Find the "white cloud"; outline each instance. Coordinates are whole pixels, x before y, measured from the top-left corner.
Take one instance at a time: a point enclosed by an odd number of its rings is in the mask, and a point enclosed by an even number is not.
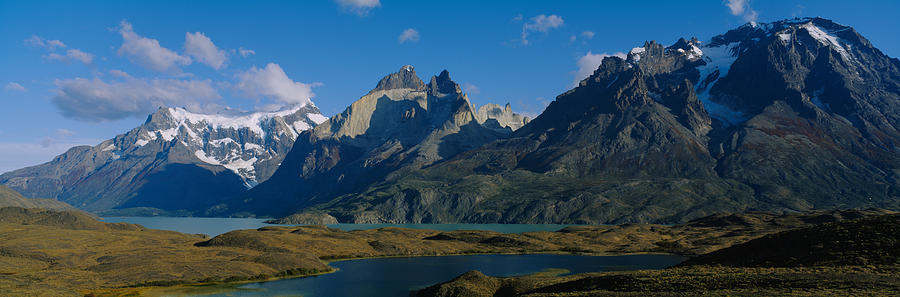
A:
[[[79,61],[85,64],[91,64],[94,58],[94,55],[89,53],[84,52],[78,49],[68,49],[65,55],[61,55],[56,53],[51,53],[43,57],[50,60],[55,60],[67,63],[74,60]]]
[[[560,16],[556,15],[548,15],[541,14],[531,18],[523,26],[521,37],[521,43],[527,45],[529,42],[527,37],[530,32],[540,32],[545,33],[552,29],[558,28],[562,26],[564,22]]]
[[[250,49],[246,49],[242,47],[241,46],[238,50],[239,54],[243,57],[247,57],[255,54],[255,51]]]
[[[754,23],[757,21],[758,17],[758,12],[751,8],[748,8],[746,13],[745,13],[743,17],[745,21],[749,22]]]
[[[175,52],[161,46],[157,40],[144,37],[135,33],[131,24],[123,20],[117,30],[123,38],[123,43],[117,52],[121,55],[125,55],[134,62],[154,71],[162,72],[176,70],[180,70],[179,65],[188,65],[193,61],[188,57],[182,56]]]
[[[514,22],[518,22],[523,21],[524,18],[522,14],[518,14],[511,20]]]
[[[127,117],[143,117],[152,112],[161,106],[182,106],[195,110],[202,109],[212,104],[214,100],[220,97],[210,80],[195,80],[155,79],[149,80],[130,78],[120,81],[107,82],[96,78],[92,79],[76,78],[59,80],[54,82],[58,88],[55,95],[51,100],[61,112],[63,116],[79,120],[96,122],[121,119]]]
[[[28,90],[25,87],[18,83],[14,82],[8,82],[4,87],[5,90],[10,91],[17,91],[24,92]]]
[[[52,48],[58,47],[63,48],[64,48],[67,46],[60,41],[58,40],[48,40],[46,45]]]
[[[62,136],[70,136],[76,134],[72,131],[67,129],[62,129],[62,128],[56,130],[56,134]]]
[[[408,28],[402,32],[400,36],[398,36],[398,42],[402,44],[408,41],[411,42],[418,42],[420,38],[420,36],[419,32],[411,28]]]
[[[380,0],[335,0],[344,11],[352,12],[360,16],[366,16],[373,9],[381,5]]]
[[[729,8],[732,15],[740,15],[744,12],[746,4],[746,0],[724,0],[723,3],[724,4]]]
[[[462,86],[462,88],[466,93],[471,94],[479,94],[480,92],[480,88],[477,86],[473,84],[469,83],[463,83]]]
[[[574,79],[573,86],[576,86],[582,80],[590,76],[601,64],[603,59],[607,57],[614,56],[622,58],[626,58],[626,53],[619,52],[612,54],[605,53],[601,54],[593,54],[592,52],[588,52],[587,54],[579,58],[576,64],[578,68],[574,73]]]
[[[755,22],[758,17],[758,12],[753,9],[750,5],[750,0],[723,0],[723,4],[729,9],[731,14],[737,16],[741,16],[742,14],[744,20],[748,22]]]
[[[584,37],[588,39],[592,39],[595,35],[595,33],[591,31],[584,31],[580,34]]]
[[[306,105],[311,103],[310,99],[316,95],[310,90],[315,84],[305,84],[300,82],[296,82],[290,79],[278,64],[273,63],[269,63],[266,67],[261,69],[254,67],[243,73],[238,75],[239,81],[235,87],[237,89],[252,97],[268,97],[276,100],[282,103]]]
[[[123,71],[115,69],[111,70],[110,69],[109,73],[114,76],[122,78],[131,78],[131,76],[127,73]]]
[[[93,59],[94,56],[92,54],[84,52],[78,49],[71,49],[67,51],[67,57],[68,57],[72,59],[80,61],[85,64],[89,64],[92,63]]]
[[[36,35],[32,35],[32,36],[24,40],[25,44],[29,46],[37,47],[41,47],[45,48],[49,50],[53,50],[56,48],[66,48],[65,44],[59,40],[47,40],[40,37]]]
[[[207,36],[200,32],[192,33],[189,32],[185,34],[185,54],[191,56],[199,62],[207,65],[217,70],[221,69],[224,66],[227,59],[225,51],[219,49],[215,45]]]

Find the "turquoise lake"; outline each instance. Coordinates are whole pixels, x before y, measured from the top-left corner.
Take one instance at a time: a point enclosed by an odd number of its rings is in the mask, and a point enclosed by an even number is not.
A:
[[[478,270],[490,276],[508,276],[528,274],[544,271],[548,269],[565,269],[573,273],[646,269],[661,269],[681,262],[684,258],[671,255],[582,256],[575,255],[483,255],[365,259],[333,262],[328,265],[340,269],[337,272],[320,276],[255,283],[240,286],[237,290],[225,293],[219,293],[201,296],[297,296],[312,297],[409,296],[411,291],[449,280],[470,270]]]
[[[563,269],[573,273],[650,269],[661,269],[684,261],[683,257],[672,255],[587,256],[550,254],[530,254],[526,255],[478,255],[427,257],[362,259],[331,262],[330,266],[337,268],[337,272],[319,276],[246,284],[225,293],[188,296],[303,296],[307,297],[408,296],[411,291],[449,280],[470,270],[478,270],[492,276],[511,276],[535,273],[551,269]],[[214,236],[233,230],[258,228],[272,225],[264,223],[264,219],[231,218],[161,217],[104,217],[104,222],[124,222],[143,225],[148,228]],[[390,227],[443,230],[490,230],[505,233],[517,233],[535,231],[556,231],[569,225],[535,224],[336,224],[327,226],[344,230],[357,230]]]
[[[254,229],[273,225],[264,223],[265,219],[239,218],[214,218],[192,217],[103,217],[102,221],[111,223],[122,222],[136,224],[153,229],[169,230],[191,234],[205,234],[211,237],[234,230],[247,229]],[[461,230],[487,230],[505,233],[517,233],[537,231],[556,231],[570,225],[548,224],[330,224],[326,226],[347,231],[353,230],[374,229],[386,227],[397,227],[415,229],[428,229],[444,231]]]

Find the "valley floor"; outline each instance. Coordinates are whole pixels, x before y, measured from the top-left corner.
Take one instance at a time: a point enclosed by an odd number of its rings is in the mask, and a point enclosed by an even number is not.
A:
[[[204,283],[208,284],[266,280],[331,272],[326,260],[370,257],[444,255],[488,253],[568,253],[591,254],[668,253],[692,256],[704,254],[773,233],[823,223],[886,214],[886,211],[840,211],[778,216],[764,213],[713,216],[674,226],[653,225],[587,226],[569,227],[556,232],[530,232],[519,234],[507,234],[488,231],[445,231],[386,228],[371,230],[344,231],[318,226],[279,226],[229,232],[210,239],[203,236],[148,229],[138,225],[119,223],[103,223],[81,213],[0,207],[0,296],[36,296],[121,295],[139,293],[147,288]],[[684,275],[686,280],[702,282],[702,273],[717,275],[716,270],[698,271],[701,275],[690,274],[695,268],[678,268],[687,270],[644,271],[618,274],[645,279],[658,279],[654,274],[668,275],[678,271],[690,272]],[[877,275],[898,276],[897,269],[868,268],[877,274],[862,273],[862,278],[881,284]],[[574,276],[548,278],[534,283],[563,284]],[[840,277],[859,275],[849,268]],[[784,277],[798,274],[786,269]],[[710,284],[722,283],[710,280]]]

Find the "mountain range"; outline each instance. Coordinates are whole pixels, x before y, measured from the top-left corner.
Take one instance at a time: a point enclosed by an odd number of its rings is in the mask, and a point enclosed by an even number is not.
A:
[[[47,163],[0,174],[0,182],[28,197],[54,198],[85,210],[106,214],[134,214],[138,215],[171,214],[191,215],[205,210],[220,201],[239,194],[271,176],[289,150],[299,133],[327,120],[313,104],[274,112],[203,114],[190,112],[182,108],[160,108],[139,127],[94,146],[76,146]]]
[[[171,212],[194,215],[283,217],[281,223],[621,223],[636,222],[677,223],[721,212],[767,211],[780,212],[873,207],[900,209],[900,149],[900,61],[882,53],[854,29],[823,18],[801,18],[767,23],[749,23],[705,41],[683,38],[668,46],[650,40],[623,57],[606,57],[596,70],[572,89],[560,95],[534,120],[512,112],[510,106],[488,104],[477,109],[445,70],[424,83],[409,64],[381,79],[371,91],[328,120],[311,105],[280,112],[234,116],[193,114],[182,109],[161,108],[143,126],[93,147],[76,147],[48,163],[0,175],[0,182],[30,197],[55,198],[86,210],[106,212]]]
[[[668,46],[652,41],[631,50],[625,58],[609,57],[575,88],[558,96],[539,116],[513,132],[470,149],[442,155],[439,161],[391,170],[362,161],[353,163],[354,177],[371,176],[366,179],[352,179],[326,196],[271,191],[348,177],[344,161],[363,154],[384,153],[397,156],[382,136],[375,139],[380,150],[327,149],[308,145],[318,143],[313,133],[302,135],[273,178],[248,192],[243,201],[253,201],[255,214],[284,215],[284,209],[265,209],[265,205],[286,205],[301,210],[281,222],[298,222],[320,219],[359,223],[611,223],[644,222],[675,223],[716,213],[756,210],[782,212],[843,208],[875,207],[900,208],[898,196],[898,120],[900,109],[900,60],[886,56],[854,29],[822,18],[805,18],[766,23],[750,23],[700,43],[696,38],[679,40]],[[331,123],[354,117],[354,107],[331,119]],[[328,148],[344,148],[345,139],[328,138]]]

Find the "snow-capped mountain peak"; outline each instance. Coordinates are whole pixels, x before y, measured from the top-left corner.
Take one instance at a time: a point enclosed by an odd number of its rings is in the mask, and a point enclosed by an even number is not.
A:
[[[101,144],[104,148],[111,145],[122,150],[136,150],[155,142],[167,147],[184,147],[197,161],[214,166],[222,166],[240,176],[249,188],[269,176],[278,163],[263,166],[265,162],[275,160],[280,162],[280,157],[289,150],[290,146],[299,134],[327,120],[313,105],[305,105],[273,112],[261,112],[226,114],[204,114],[189,111],[183,108],[161,108],[155,113],[149,116],[144,125],[128,133],[125,138],[135,138],[131,144]],[[271,168],[267,169],[257,168],[261,166]]]

